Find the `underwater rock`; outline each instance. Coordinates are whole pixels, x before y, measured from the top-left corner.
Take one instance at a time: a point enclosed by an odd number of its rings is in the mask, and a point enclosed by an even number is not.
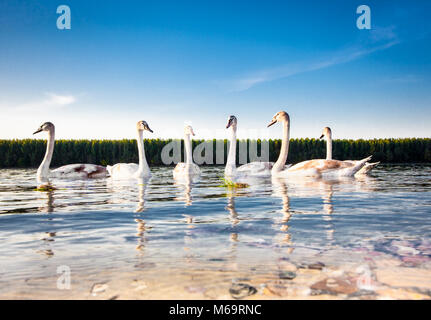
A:
[[[234,283],[229,290],[229,292],[234,299],[241,299],[254,294],[258,292],[257,291],[254,287],[244,283]]]
[[[322,270],[325,266],[325,264],[321,262],[316,262],[318,263],[309,264],[308,267],[309,269],[318,270]]]
[[[354,293],[358,290],[355,282],[353,279],[345,278],[327,278],[318,282],[317,282],[310,287],[313,295],[328,294],[344,294],[349,295]]]
[[[109,286],[105,283],[96,283],[95,285],[94,283],[90,291],[93,296],[95,296],[100,293],[102,293],[107,290]]]
[[[296,273],[295,272],[287,271],[280,271],[279,274],[279,278],[285,280],[291,280],[295,278],[296,277]]]

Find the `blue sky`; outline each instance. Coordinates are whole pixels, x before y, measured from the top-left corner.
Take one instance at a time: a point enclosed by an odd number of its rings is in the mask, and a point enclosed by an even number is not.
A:
[[[265,128],[276,111],[285,110],[291,115],[291,137],[319,137],[322,127],[331,125],[335,138],[429,137],[431,114],[431,2],[427,1],[221,1],[46,1],[0,1],[0,138],[27,138],[44,121],[54,121],[58,138],[116,138],[135,137],[135,121],[146,120],[154,131],[153,137],[181,137],[185,121],[192,124],[198,138],[226,137],[226,118],[232,114],[237,116],[241,136],[275,138],[280,136],[280,127]],[[356,9],[361,3],[371,7],[371,30],[359,30],[356,26]],[[58,30],[56,8],[62,4],[69,5],[72,17],[71,30]]]

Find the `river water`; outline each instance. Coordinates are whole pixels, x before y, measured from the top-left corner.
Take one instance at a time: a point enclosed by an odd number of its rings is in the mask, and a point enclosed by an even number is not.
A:
[[[174,181],[170,167],[152,168],[152,177],[148,180],[114,181],[107,179],[81,181],[51,180],[52,190],[37,192],[34,169],[7,169],[0,172],[0,298],[102,298],[163,298],[208,299],[227,298],[283,298],[429,298],[431,288],[431,165],[379,165],[369,177],[333,181],[309,179],[267,179],[249,180],[245,188],[233,188],[222,186],[223,167],[202,167],[202,175],[197,181]],[[240,283],[240,294],[231,288]],[[65,274],[70,280],[70,287],[64,279]]]

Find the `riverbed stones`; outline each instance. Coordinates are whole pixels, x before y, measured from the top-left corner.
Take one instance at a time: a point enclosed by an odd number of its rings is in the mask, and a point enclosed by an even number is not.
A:
[[[257,293],[257,289],[254,287],[244,283],[233,283],[229,290],[229,292],[234,299],[242,299],[246,297],[254,294]]]
[[[106,291],[109,287],[106,283],[94,283],[90,291],[93,296],[95,296],[102,293]]]
[[[308,267],[309,269],[316,270],[322,270],[325,266],[325,264],[321,262],[317,262],[315,263],[309,264]]]
[[[292,279],[296,278],[296,274],[295,272],[287,271],[280,271],[279,274],[279,279],[286,280],[294,280]]]
[[[355,282],[352,278],[327,278],[315,283],[311,287],[312,293],[313,295],[326,294],[344,294],[349,295],[354,293],[358,290]]]

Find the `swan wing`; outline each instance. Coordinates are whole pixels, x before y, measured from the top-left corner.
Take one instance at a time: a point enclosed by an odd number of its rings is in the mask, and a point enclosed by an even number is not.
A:
[[[137,172],[139,167],[137,164],[133,163],[120,163],[113,165],[110,169],[110,174],[112,178],[117,179],[132,178],[136,172]]]
[[[237,173],[241,174],[254,175],[260,176],[263,175],[270,176],[271,174],[271,170],[274,164],[273,162],[252,162],[241,166],[237,168]]]
[[[51,171],[50,176],[60,178],[72,178],[80,179],[97,178],[101,178],[106,177],[108,173],[106,168],[103,166],[91,164],[70,164],[58,168]]]
[[[374,168],[379,164],[381,163],[379,162],[372,163],[366,162],[364,166],[355,174],[355,176],[360,175],[365,175],[367,174]]]
[[[369,157],[358,161],[354,161],[346,160],[348,161],[333,160],[319,159],[304,161],[297,164],[284,171],[288,174],[298,174],[312,176],[330,175],[345,176],[353,176],[356,172],[360,170],[371,157]]]

